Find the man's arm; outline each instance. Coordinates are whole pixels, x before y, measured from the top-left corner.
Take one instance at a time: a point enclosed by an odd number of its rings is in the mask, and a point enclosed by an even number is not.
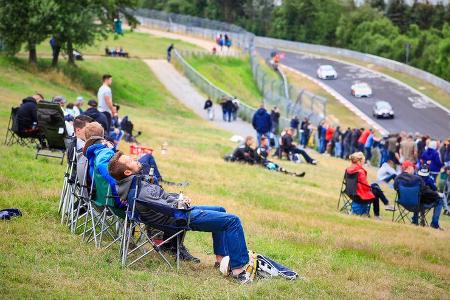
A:
[[[111,111],[112,112],[112,116],[115,116],[117,114],[114,105],[113,107],[112,96],[108,95],[105,95],[104,98],[107,105]]]

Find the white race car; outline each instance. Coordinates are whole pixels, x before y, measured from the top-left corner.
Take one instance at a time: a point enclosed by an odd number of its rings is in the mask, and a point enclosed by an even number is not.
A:
[[[373,109],[373,116],[377,118],[389,118],[393,119],[394,117],[394,112],[392,107],[388,102],[384,101],[378,101],[374,104]]]
[[[317,70],[317,76],[318,78],[326,80],[327,79],[337,79],[337,73],[333,66],[329,65],[321,65]]]
[[[367,83],[363,82],[358,82],[360,83],[356,83],[351,86],[351,94],[356,97],[368,97],[372,96],[372,90],[370,86]]]

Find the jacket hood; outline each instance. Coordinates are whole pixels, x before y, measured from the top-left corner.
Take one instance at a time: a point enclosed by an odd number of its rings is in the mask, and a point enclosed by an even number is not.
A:
[[[107,148],[107,146],[103,144],[94,144],[90,146],[89,146],[86,152],[85,156],[90,160],[95,157],[96,153],[102,149]]]
[[[33,102],[33,103],[37,103],[37,101],[32,97],[30,96],[22,100],[22,103]]]
[[[121,180],[117,181],[118,192],[120,199],[127,199],[128,194],[132,184],[133,178],[135,178],[135,175],[131,175]]]
[[[256,112],[257,115],[263,115],[267,112],[266,109],[262,108],[259,108]]]

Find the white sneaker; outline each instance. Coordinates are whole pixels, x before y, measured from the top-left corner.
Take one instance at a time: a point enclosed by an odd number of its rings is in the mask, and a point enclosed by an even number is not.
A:
[[[386,205],[385,208],[385,210],[390,211],[395,211],[395,209],[393,205]]]

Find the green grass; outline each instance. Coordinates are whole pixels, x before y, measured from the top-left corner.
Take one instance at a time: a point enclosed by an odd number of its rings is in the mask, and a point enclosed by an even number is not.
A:
[[[227,92],[237,97],[243,102],[253,107],[257,107],[261,104],[262,96],[254,80],[248,57],[241,58],[233,57],[228,57],[208,55],[203,55],[199,56],[191,56],[186,58],[188,63],[215,85]]]
[[[107,59],[91,60],[79,65],[79,76],[84,79],[74,83],[60,71],[29,71],[23,64],[0,57],[0,126],[6,128],[10,107],[38,89],[47,95],[62,94],[73,100],[76,95],[93,96],[90,85],[85,89],[83,84],[92,74],[108,72],[114,74],[113,95],[121,95],[121,114],[131,116],[137,130],[143,130],[141,142],[156,149],[155,156],[165,178],[176,181],[189,180],[192,184],[183,191],[198,204],[224,205],[230,212],[241,216],[249,248],[273,258],[299,272],[307,280],[290,282],[281,279],[261,280],[250,286],[239,286],[222,276],[212,267],[213,261],[211,237],[206,233],[189,233],[185,241],[191,252],[202,259],[201,265],[183,263],[179,273],[170,270],[154,255],[130,269],[122,269],[118,261],[117,249],[99,250],[82,242],[80,237],[69,233],[67,228],[59,224],[57,209],[64,168],[55,160],[43,158],[35,159],[31,148],[0,146],[0,207],[19,207],[25,215],[21,218],[0,223],[2,238],[0,245],[0,293],[3,298],[129,298],[173,299],[363,299],[384,298],[445,299],[450,297],[449,276],[450,272],[449,233],[390,222],[390,214],[383,212],[383,221],[338,214],[335,207],[343,171],[347,162],[329,157],[320,157],[318,166],[296,165],[283,161],[281,165],[292,170],[305,170],[308,174],[302,179],[269,172],[255,166],[226,163],[220,158],[235,146],[229,141],[230,134],[215,128],[208,122],[202,120],[172,98],[149,70],[140,61],[122,60],[111,62]],[[162,155],[158,149],[165,142],[169,143],[168,154]],[[449,229],[450,221],[442,217],[442,226]],[[127,145],[121,145],[120,149],[127,150]],[[387,195],[393,199],[391,190]]]
[[[113,48],[122,47],[129,53],[130,57],[145,58],[166,58],[166,48],[173,42],[179,50],[197,51],[202,49],[192,44],[181,40],[153,36],[147,33],[133,32],[129,30],[125,30],[123,36],[112,34],[108,35],[107,39],[98,41],[93,45],[77,49],[84,55],[97,56],[105,56],[105,47]],[[49,40],[47,40],[38,45],[37,50],[38,55],[51,56],[52,52],[49,42]],[[22,50],[21,55],[27,55],[26,51]],[[124,58],[115,58],[119,60]]]

